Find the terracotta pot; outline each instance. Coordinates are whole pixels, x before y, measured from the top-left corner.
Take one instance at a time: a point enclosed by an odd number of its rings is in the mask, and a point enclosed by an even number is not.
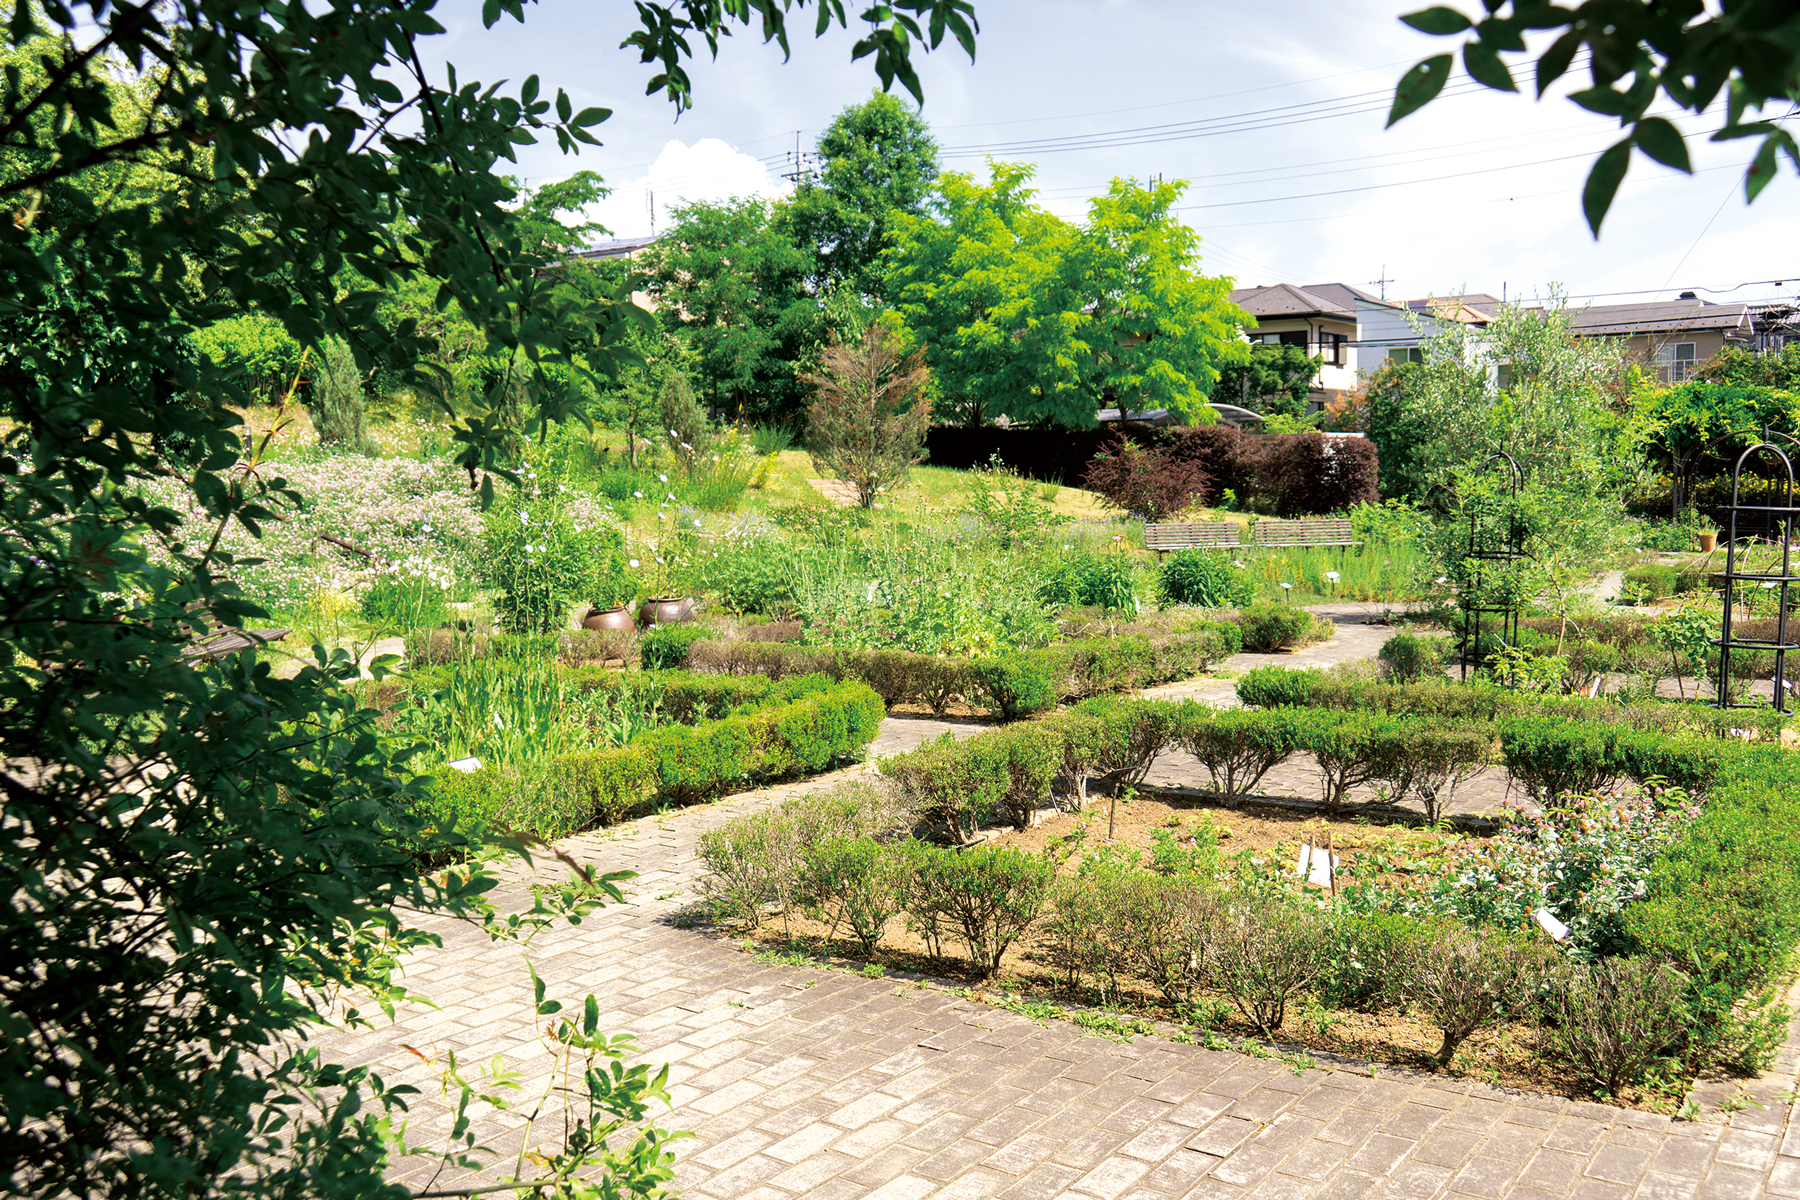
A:
[[[1716,549],[1717,533],[1698,533],[1697,538],[1700,552],[1711,552]]]
[[[629,632],[634,630],[635,626],[632,616],[627,606],[621,605],[603,611],[596,607],[590,609],[581,623],[585,629]]]
[[[695,615],[693,600],[674,597],[658,597],[645,600],[638,613],[639,623],[644,626],[681,623],[693,620]]]

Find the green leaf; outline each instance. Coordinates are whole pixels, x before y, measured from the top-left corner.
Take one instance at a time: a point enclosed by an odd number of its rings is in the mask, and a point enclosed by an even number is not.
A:
[[[597,107],[589,107],[577,114],[568,123],[577,128],[586,128],[606,121],[612,114],[612,109]]]
[[[1514,92],[1518,90],[1510,72],[1496,50],[1482,42],[1468,42],[1463,49],[1464,64],[1470,75],[1489,88]]]
[[[1634,128],[1633,137],[1638,147],[1653,159],[1665,165],[1692,174],[1692,168],[1689,153],[1682,135],[1674,125],[1663,118],[1648,117],[1639,121]]]
[[[1763,141],[1745,176],[1745,187],[1746,203],[1752,202],[1776,175],[1778,168],[1776,158],[1777,138],[1772,134]]]
[[[1541,99],[1549,85],[1561,77],[1566,71],[1582,43],[1580,32],[1572,30],[1558,38],[1539,58],[1536,69],[1536,85],[1538,97]]]
[[[1628,137],[1610,147],[1597,158],[1583,189],[1583,210],[1594,236],[1598,239],[1600,226],[1629,167],[1632,139]]]
[[[1608,88],[1597,87],[1572,93],[1569,99],[1590,111],[1604,115],[1623,117],[1630,112],[1630,101],[1627,95]]]
[[[597,1000],[593,994],[589,994],[585,1000],[583,1016],[583,1030],[584,1034],[591,1037],[597,1031],[599,1020]]]
[[[1395,98],[1386,123],[1389,127],[1435,98],[1442,90],[1449,76],[1453,60],[1451,54],[1441,54],[1421,61],[1408,71],[1396,88]]]
[[[1457,10],[1444,6],[1436,6],[1400,17],[1402,22],[1421,32],[1434,35],[1450,35],[1472,28],[1473,22]]]

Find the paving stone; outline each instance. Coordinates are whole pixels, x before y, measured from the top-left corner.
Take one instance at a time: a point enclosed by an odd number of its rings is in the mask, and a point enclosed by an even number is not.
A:
[[[1401,1162],[1407,1157],[1417,1144],[1412,1140],[1389,1134],[1377,1133],[1367,1139],[1348,1160],[1346,1165],[1353,1169],[1380,1175],[1392,1174]]]
[[[1491,1198],[1503,1196],[1518,1173],[1518,1164],[1479,1155],[1463,1164],[1452,1178],[1449,1186],[1451,1191],[1465,1196]],[[1431,1165],[1452,1167],[1456,1165],[1439,1162]]]
[[[1254,1122],[1231,1116],[1224,1116],[1219,1118],[1200,1131],[1188,1144],[1188,1148],[1221,1157],[1228,1155],[1240,1145],[1258,1132],[1260,1127]]]

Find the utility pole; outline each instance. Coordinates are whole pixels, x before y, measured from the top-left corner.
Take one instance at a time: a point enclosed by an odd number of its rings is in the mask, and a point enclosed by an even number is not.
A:
[[[1372,285],[1379,286],[1380,290],[1380,299],[1385,301],[1385,287],[1386,283],[1396,281],[1385,276],[1385,264],[1383,264],[1380,272],[1381,278],[1368,282]]]
[[[647,189],[647,198],[649,214],[651,235],[654,239],[656,232],[656,209],[654,193],[653,189]]]
[[[794,183],[798,188],[811,176],[807,159],[817,159],[816,155],[808,154],[801,149],[801,131],[795,130],[795,148],[787,153],[792,169],[783,173],[781,177]]]

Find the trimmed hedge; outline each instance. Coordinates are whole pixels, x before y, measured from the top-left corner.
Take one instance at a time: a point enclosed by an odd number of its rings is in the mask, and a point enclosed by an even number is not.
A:
[[[1765,741],[1778,739],[1789,718],[1772,710],[1720,709],[1697,703],[1602,704],[1576,696],[1550,696],[1513,691],[1484,681],[1461,685],[1447,680],[1406,684],[1343,678],[1323,671],[1271,666],[1246,671],[1234,688],[1241,703],[1254,708],[1305,707],[1488,721],[1524,716],[1543,716],[1709,738],[1740,739],[1745,732]]]
[[[546,758],[520,767],[486,768],[469,774],[443,767],[431,776],[432,811],[465,826],[472,824],[551,841],[591,825],[621,821],[659,795],[680,804],[709,799],[755,782],[822,771],[838,759],[859,755],[875,737],[885,712],[877,695],[857,682],[833,682],[818,676],[786,682],[796,696],[780,695],[780,684],[770,687],[778,702],[691,725],[677,724],[646,729],[625,746]]]
[[[1239,651],[1242,639],[1235,623],[1201,621],[1175,634],[1157,637],[1140,634],[1066,641],[1042,649],[1013,651],[976,658],[935,657],[899,650],[845,651],[777,643],[695,640],[683,661],[692,671],[737,677],[783,679],[800,674],[823,673],[868,684],[889,708],[918,701],[941,715],[956,694],[1010,722],[1048,710],[1062,702],[1133,690],[1199,674]]]

